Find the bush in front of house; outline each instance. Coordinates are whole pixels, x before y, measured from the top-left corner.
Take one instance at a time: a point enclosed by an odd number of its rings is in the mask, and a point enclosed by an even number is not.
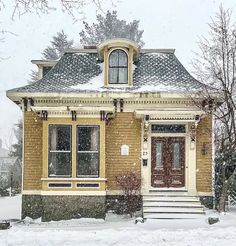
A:
[[[126,213],[133,217],[135,213],[141,206],[141,177],[134,171],[126,171],[117,176],[116,177],[116,181],[120,188],[123,194],[124,200],[124,213]]]
[[[5,177],[0,176],[0,196],[9,196],[9,192],[8,190],[9,186],[8,183],[8,179]]]

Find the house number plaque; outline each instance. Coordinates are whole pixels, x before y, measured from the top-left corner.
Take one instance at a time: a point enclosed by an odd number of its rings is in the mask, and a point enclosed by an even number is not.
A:
[[[127,145],[122,145],[121,148],[121,155],[124,156],[128,156],[129,154],[129,146]]]

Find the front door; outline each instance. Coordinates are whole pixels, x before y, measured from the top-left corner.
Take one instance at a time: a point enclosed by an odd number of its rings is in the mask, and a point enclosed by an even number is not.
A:
[[[151,183],[152,187],[184,187],[185,185],[185,137],[152,137],[151,140]]]

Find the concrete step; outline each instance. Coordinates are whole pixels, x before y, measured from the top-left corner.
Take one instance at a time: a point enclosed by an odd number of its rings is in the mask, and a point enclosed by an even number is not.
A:
[[[185,189],[180,189],[164,188],[157,188],[159,189],[154,188],[152,189],[150,189],[149,192],[152,193],[164,193],[162,192],[169,193],[174,193],[172,192],[179,193],[185,193],[189,192]]]
[[[146,201],[143,203],[143,207],[175,207],[192,208],[203,208],[203,206],[198,202],[170,202],[156,201],[152,202]]]
[[[147,207],[143,208],[143,214],[150,213],[162,213],[175,214],[179,213],[188,214],[203,214],[205,213],[203,209],[204,208],[193,208],[169,207]]]
[[[169,214],[165,214],[167,213],[163,214],[159,213],[160,214],[153,213],[155,214],[151,214],[147,213],[149,214],[144,214],[144,218],[147,219],[197,219],[204,218],[205,215],[203,214],[182,214],[178,213],[174,214],[175,213]]]
[[[183,197],[195,197],[197,196],[190,195],[189,196],[187,192],[170,192],[172,193],[166,192],[150,192],[148,193],[142,194],[144,197],[149,196],[159,196],[157,197],[163,196],[176,197],[174,196]]]
[[[168,202],[199,202],[199,198],[197,197],[183,196],[185,197],[181,196],[153,196],[145,195],[147,196],[143,196],[143,202],[156,202],[160,201],[159,202],[163,201]]]
[[[177,219],[194,218],[198,218],[205,215],[204,208],[200,202],[199,197],[195,196],[190,196],[186,190],[175,190],[173,189],[169,190],[164,189],[160,190],[152,190],[148,193],[143,195],[143,214],[144,218],[151,219]]]

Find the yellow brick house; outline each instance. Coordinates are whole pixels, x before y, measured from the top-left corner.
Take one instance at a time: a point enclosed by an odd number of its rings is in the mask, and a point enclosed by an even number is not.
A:
[[[7,96],[20,107],[23,113],[23,124],[24,134],[22,210],[22,217],[28,216],[34,218],[42,217],[44,221],[74,218],[79,214],[84,217],[105,218],[106,202],[122,194],[115,180],[116,176],[126,171],[133,170],[142,178],[143,215],[147,218],[158,218],[174,216],[179,217],[183,214],[199,215],[204,213],[201,203],[210,205],[213,197],[212,188],[212,117],[204,113],[192,100],[193,95],[207,87],[189,74],[176,57],[173,49],[140,49],[139,45],[127,39],[106,40],[96,47],[91,46],[80,49],[68,49],[59,61],[32,60],[38,66],[40,79],[35,83],[7,91]]]

